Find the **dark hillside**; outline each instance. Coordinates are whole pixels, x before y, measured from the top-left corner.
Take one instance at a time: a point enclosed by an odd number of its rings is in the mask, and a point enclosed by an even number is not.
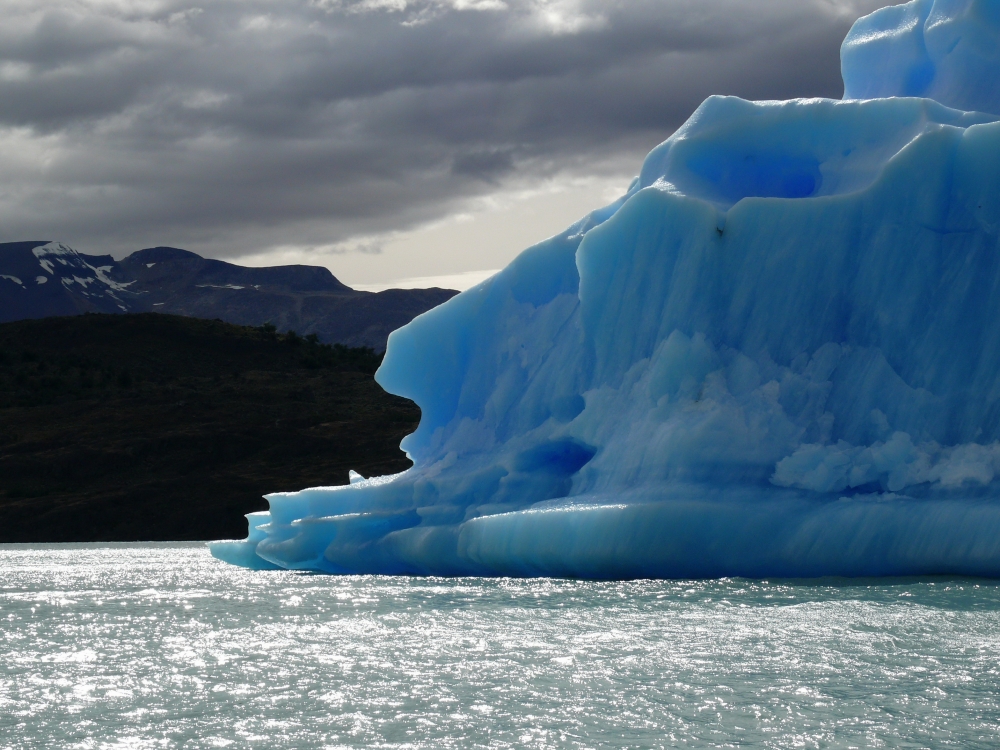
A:
[[[246,530],[241,514],[266,508],[262,493],[344,482],[352,468],[366,476],[400,471],[411,465],[397,446],[402,437],[415,429],[420,411],[410,402],[384,393],[372,377],[381,357],[371,350],[326,345],[292,334],[161,314],[90,315],[22,321],[0,325],[0,542],[183,540],[242,537]]]

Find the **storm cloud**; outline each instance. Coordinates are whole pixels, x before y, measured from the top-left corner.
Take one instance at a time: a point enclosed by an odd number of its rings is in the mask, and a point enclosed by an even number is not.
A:
[[[638,171],[640,156],[675,129],[708,94],[721,93],[757,99],[842,95],[838,58],[839,44],[853,20],[885,2],[817,0],[415,0],[209,0],[195,4],[165,0],[9,0],[0,6],[0,240],[60,239],[89,252],[125,253],[154,244],[175,244],[218,257],[239,257],[277,247],[334,247],[361,252],[379,250],[365,239],[458,212],[469,198],[556,176]]]

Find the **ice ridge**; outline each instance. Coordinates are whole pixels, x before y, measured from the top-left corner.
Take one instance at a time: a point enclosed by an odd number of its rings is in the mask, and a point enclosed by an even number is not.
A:
[[[403,474],[268,496],[270,512],[251,515],[248,540],[212,543],[214,556],[247,567],[362,573],[441,575],[550,575],[595,578],[735,576],[1000,575],[1000,115],[998,45],[1000,2],[914,0],[858,20],[842,47],[846,99],[754,102],[711,96],[669,140],[652,150],[626,195],[558,235],[525,251],[502,272],[393,332],[377,381],[388,391],[413,399],[422,409],[421,425],[401,443],[415,465]]]

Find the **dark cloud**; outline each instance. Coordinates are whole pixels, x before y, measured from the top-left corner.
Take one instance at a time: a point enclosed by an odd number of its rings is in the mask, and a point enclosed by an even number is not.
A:
[[[489,182],[495,182],[496,179],[514,168],[514,163],[512,149],[483,149],[465,153],[461,153],[455,157],[452,167],[453,174],[474,176]]]
[[[37,236],[59,238],[91,251],[124,252],[146,245],[177,244],[214,255],[240,255],[278,245],[327,245],[441,216],[467,196],[489,192],[508,179],[529,180],[567,171],[584,174],[636,159],[680,124],[707,94],[723,92],[756,99],[841,95],[837,49],[854,18],[884,2],[821,0],[420,0],[211,0],[196,5],[168,0],[14,0],[0,9],[0,224],[4,241]]]

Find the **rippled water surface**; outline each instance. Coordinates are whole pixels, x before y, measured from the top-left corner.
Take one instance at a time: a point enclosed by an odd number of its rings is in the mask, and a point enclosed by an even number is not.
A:
[[[217,562],[199,545],[0,547],[0,643],[0,747],[11,748],[672,747],[915,747],[997,748],[1000,733],[1000,587],[994,582],[959,580],[798,583],[745,581],[599,583],[551,580],[420,579],[249,572]]]

